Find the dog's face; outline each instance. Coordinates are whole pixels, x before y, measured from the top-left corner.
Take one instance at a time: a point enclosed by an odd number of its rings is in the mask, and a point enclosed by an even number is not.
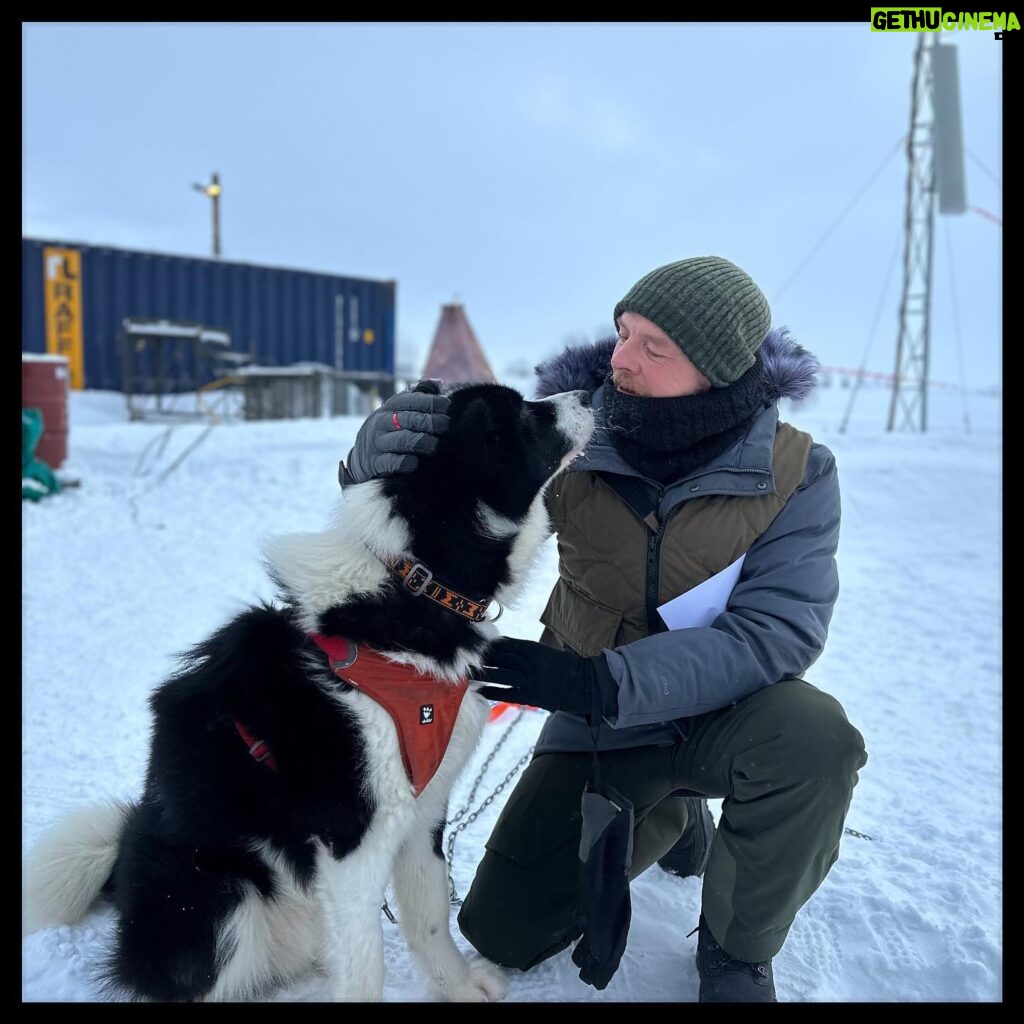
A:
[[[435,486],[448,486],[463,493],[472,488],[475,498],[500,515],[516,522],[523,517],[547,481],[561,468],[581,453],[594,428],[589,394],[584,391],[568,392],[537,401],[527,401],[516,389],[496,384],[472,384],[457,386],[448,392],[450,427],[441,437],[433,457],[422,460],[419,472],[428,473]]]

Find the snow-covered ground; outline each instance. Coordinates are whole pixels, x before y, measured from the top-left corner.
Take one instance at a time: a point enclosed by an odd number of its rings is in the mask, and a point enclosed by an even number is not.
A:
[[[782,415],[833,448],[843,488],[844,521],[839,556],[842,588],[827,648],[806,678],[838,697],[865,738],[870,758],[855,792],[839,861],[797,920],[774,966],[779,1000],[819,1002],[997,1002],[1002,1000],[1002,405],[997,397],[936,390],[929,393],[929,429],[925,434],[885,430],[890,394],[876,385],[852,391],[832,383]],[[323,527],[338,496],[336,465],[354,439],[360,416],[251,423],[238,418],[129,422],[120,394],[74,391],[70,399],[69,458],[58,474],[80,485],[22,507],[22,625],[23,852],[62,812],[102,796],[133,797],[141,790],[148,740],[147,696],[172,667],[173,657],[254,599],[273,596],[258,557],[265,534]],[[580,983],[568,951],[509,981],[508,1002],[696,1001],[698,985],[694,957],[701,882],[667,875],[655,866],[632,884],[632,928],[621,968],[603,993]],[[31,1002],[86,1002],[98,999],[91,973],[113,918],[98,909],[79,926],[48,929],[22,939],[22,998]],[[453,798],[450,811],[464,823],[526,757],[546,713],[508,711],[491,723]],[[507,635],[539,637],[538,616],[556,576],[553,542],[548,542],[525,597],[500,622]],[[465,892],[510,782],[456,838],[451,873],[458,894]],[[397,928],[385,922],[388,1001],[417,1001],[428,997]],[[312,977],[274,996],[276,1001],[319,1001],[322,982]],[[529,393],[533,383],[509,379]]]

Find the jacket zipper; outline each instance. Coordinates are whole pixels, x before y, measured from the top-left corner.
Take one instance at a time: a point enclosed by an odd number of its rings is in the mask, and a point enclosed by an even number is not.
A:
[[[672,485],[673,487],[688,483],[693,480],[704,476],[719,473],[738,473],[745,474],[750,473],[765,476],[771,476],[771,470],[748,468],[718,467],[698,472],[686,477]]]
[[[660,547],[666,529],[667,521],[659,524],[658,532],[650,534],[648,543],[647,556],[645,601],[648,636],[667,630],[657,611],[657,601],[660,581],[659,564]]]

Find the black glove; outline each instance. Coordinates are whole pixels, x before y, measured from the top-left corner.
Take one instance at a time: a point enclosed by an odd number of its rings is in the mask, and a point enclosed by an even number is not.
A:
[[[568,650],[558,650],[534,641],[503,637],[495,641],[485,653],[482,668],[476,672],[475,679],[486,684],[477,691],[490,700],[529,705],[553,711],[566,711],[593,719],[595,715],[613,717],[618,711],[617,687],[603,654],[587,658]]]
[[[634,813],[632,803],[611,787],[588,784],[582,799],[582,823],[580,849],[580,892],[583,934],[572,953],[572,961],[580,968],[579,978],[600,991],[606,987],[617,970],[626,947],[631,915],[629,880],[633,848]]]
[[[421,380],[411,390],[398,393],[387,400],[364,421],[356,436],[354,444],[346,459],[339,466],[339,481],[342,486],[352,483],[360,483],[379,477],[411,472],[418,467],[418,456],[434,454],[439,438],[451,424],[448,416],[449,400],[440,394],[439,382],[435,380]]]

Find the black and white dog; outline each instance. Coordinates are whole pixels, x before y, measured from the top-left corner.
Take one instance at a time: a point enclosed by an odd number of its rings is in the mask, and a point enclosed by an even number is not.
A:
[[[442,999],[482,1001],[502,998],[505,980],[494,964],[464,958],[450,934],[447,866],[440,849],[450,790],[480,737],[489,706],[468,681],[497,630],[485,613],[492,604],[513,599],[549,531],[542,494],[553,474],[581,452],[594,427],[587,392],[570,392],[532,403],[502,384],[471,384],[449,390],[451,424],[432,455],[412,473],[346,487],[328,530],[271,539],[264,554],[282,599],[247,609],[183,656],[180,669],[150,696],[153,730],[144,791],[137,802],[87,808],[74,813],[41,839],[25,865],[24,930],[81,920],[95,900],[106,898],[117,911],[116,937],[103,962],[103,984],[113,997],[160,1001],[257,999],[312,968],[326,974],[332,999],[380,1001],[384,982],[382,903],[392,884],[405,937]]]

